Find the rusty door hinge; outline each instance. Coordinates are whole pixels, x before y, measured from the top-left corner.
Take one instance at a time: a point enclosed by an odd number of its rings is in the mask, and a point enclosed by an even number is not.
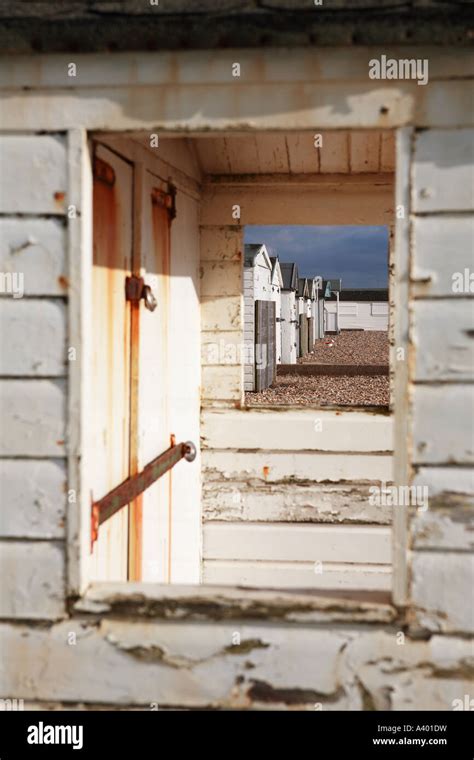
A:
[[[145,284],[144,278],[133,275],[126,277],[125,286],[125,293],[127,301],[137,302],[143,299],[145,303],[145,307],[150,311],[154,311],[157,305],[157,301],[150,286]]]
[[[107,163],[96,155],[95,154],[93,161],[93,176],[97,179],[112,187],[115,183],[116,177],[114,169]]]
[[[166,192],[158,188],[153,188],[151,193],[152,203],[153,203],[166,209],[171,220],[176,217],[176,188],[170,183],[168,183],[168,191]]]

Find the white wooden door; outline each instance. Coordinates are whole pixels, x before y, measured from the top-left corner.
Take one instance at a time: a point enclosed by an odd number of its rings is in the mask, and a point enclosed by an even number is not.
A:
[[[336,332],[336,311],[329,311],[326,307],[324,311],[325,319],[325,332]]]
[[[130,304],[125,300],[124,287],[126,276],[130,274],[132,263],[132,206],[133,170],[129,164],[99,144],[95,149],[93,199],[93,253],[92,312],[93,330],[92,361],[92,407],[88,412],[92,453],[89,477],[92,500],[97,501],[128,477],[130,446]],[[126,580],[128,557],[128,508],[123,508],[101,526],[91,559],[91,577],[95,580]]]
[[[170,379],[169,375],[170,331],[170,233],[171,221],[170,208],[166,207],[172,200],[165,183],[148,171],[144,171],[141,222],[142,235],[141,244],[141,274],[152,290],[157,300],[157,308],[152,312],[142,309],[140,316],[139,354],[138,417],[139,434],[138,443],[138,464],[141,468],[169,447],[172,431],[170,425]],[[143,493],[142,501],[143,519],[143,541],[142,574],[143,580],[168,583],[171,579],[172,545],[172,496],[174,471],[170,470]]]
[[[199,256],[197,203],[191,199],[181,200],[182,214],[180,232],[173,226],[176,254],[174,280],[171,279],[171,223],[174,216],[174,191],[168,183],[149,172],[143,163],[130,163],[99,144],[96,148],[96,161],[103,175],[94,181],[94,276],[93,298],[94,346],[93,386],[96,391],[95,406],[91,411],[93,472],[91,476],[92,500],[97,501],[126,480],[137,474],[172,445],[172,434],[176,433],[176,444],[189,440],[199,442],[200,377],[199,372],[199,301],[196,295]],[[182,582],[197,582],[200,574],[200,492],[199,459],[191,465],[182,460],[99,527],[99,539],[93,548],[91,577],[95,580],[137,580],[169,582],[176,578]],[[126,301],[125,282],[129,275],[141,279],[151,290],[157,302],[155,310],[147,310],[143,299]],[[190,333],[195,343],[186,350],[185,339]]]

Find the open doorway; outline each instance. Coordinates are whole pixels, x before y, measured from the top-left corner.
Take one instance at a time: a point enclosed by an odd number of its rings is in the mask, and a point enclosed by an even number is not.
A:
[[[245,373],[246,403],[252,405],[338,405],[379,407],[385,411],[389,404],[389,231],[387,226],[248,226],[244,234],[245,341],[249,343],[247,353],[254,360],[247,362]]]
[[[248,336],[255,342],[255,330],[275,347],[272,361],[260,365],[259,382],[271,388],[280,365],[307,367],[319,351],[335,352],[344,335],[341,282],[357,286],[340,267],[296,272],[294,262],[262,244],[262,229],[247,243],[245,233],[257,227],[308,230],[353,227],[382,229],[379,251],[387,277],[388,229],[393,220],[394,173],[390,166],[392,136],[381,132],[327,133],[317,149],[313,133],[174,136],[154,140],[154,134],[96,135],[91,145],[94,173],[93,347],[95,408],[87,450],[89,486],[95,504],[108,503],[117,488],[132,496],[99,526],[90,561],[91,580],[133,580],[306,588],[388,590],[391,580],[391,508],[369,503],[371,485],[392,480],[392,421],[386,407],[316,396],[304,404],[280,403],[249,404],[248,394],[263,392],[248,389]],[[181,457],[170,464],[168,449],[192,441],[198,453],[189,464]],[[151,463],[165,455],[170,466],[149,482],[145,476]],[[294,316],[295,345],[283,344],[283,332]],[[247,301],[250,272],[258,270],[251,305]],[[388,320],[388,304],[384,316],[371,311],[372,318]],[[277,299],[290,289],[294,299]],[[328,337],[335,345],[320,342]]]

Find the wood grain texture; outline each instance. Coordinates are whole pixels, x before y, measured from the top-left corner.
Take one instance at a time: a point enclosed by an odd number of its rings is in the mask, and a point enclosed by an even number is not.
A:
[[[9,191],[0,195],[0,212],[6,214],[12,213],[35,214],[64,214],[67,206],[66,150],[65,141],[62,136],[52,135],[1,135],[0,140],[0,153],[2,157],[2,168],[3,182],[8,183]]]
[[[474,555],[455,552],[431,552],[419,551],[413,553],[412,564],[412,595],[414,624],[433,632],[452,633],[457,632],[470,634],[474,633],[474,610],[468,600],[472,599],[472,587],[474,575]]]
[[[0,463],[0,491],[1,495],[0,516],[0,537],[17,538],[48,538],[52,539],[63,538],[65,533],[65,518],[68,496],[65,463],[61,460],[2,459]]]
[[[358,412],[338,412],[306,409],[300,410],[291,409],[278,411],[236,410],[221,412],[203,412],[201,431],[203,449],[262,449],[280,451],[303,451],[307,450],[361,452],[388,452],[393,450],[393,419],[389,416]]]
[[[468,464],[474,461],[474,446],[473,423],[471,412],[474,405],[474,385],[455,384],[446,386],[437,386],[419,385],[414,387],[413,410],[413,462],[421,464]]]
[[[454,276],[458,273],[462,273],[471,266],[474,243],[474,218],[470,216],[448,214],[440,218],[433,216],[414,217],[412,222],[413,242],[413,255],[411,272],[412,292],[415,297],[446,296],[451,297],[455,294],[453,288]]]
[[[416,470],[413,480],[413,486],[427,486],[429,495],[430,504],[434,506],[447,507],[451,503],[464,506],[474,506],[474,469],[469,467],[437,466],[433,467],[425,466],[419,466]]]
[[[351,590],[389,591],[391,587],[391,569],[389,565],[373,565],[334,563],[323,563],[316,574],[314,563],[308,562],[228,561],[203,559],[203,582],[207,584],[237,585],[258,588],[328,589]]]
[[[204,476],[208,479],[214,479],[226,482],[238,480],[250,481],[254,480],[273,483],[277,482],[298,483],[332,482],[362,480],[377,480],[390,481],[393,476],[393,464],[392,455],[356,454],[278,451],[257,452],[229,450],[225,451],[214,451],[204,450],[203,455]]]
[[[414,377],[415,381],[451,381],[462,382],[474,380],[474,299],[464,298],[459,300],[445,300],[416,301],[413,307],[413,338],[416,348],[416,360]]]
[[[429,511],[425,513],[418,513],[412,522],[411,527],[413,548],[418,549],[452,550],[470,552],[474,552],[474,509],[449,507],[444,510]]]
[[[2,326],[0,333],[0,374],[4,377],[60,377],[67,375],[67,348],[66,344],[67,312],[65,304],[60,300],[46,300],[3,298],[0,302],[0,319]]]
[[[206,480],[203,485],[203,518],[207,521],[219,521],[238,522],[242,521],[263,522],[307,523],[362,524],[390,524],[392,517],[391,506],[371,504],[369,498],[371,494],[369,484],[315,484],[301,485],[264,483],[253,480],[249,482],[236,480],[223,483],[219,480]]]
[[[417,134],[415,138],[413,172],[412,202],[414,213],[423,212],[470,211],[474,210],[474,196],[472,186],[473,154],[472,148],[474,136],[474,129],[458,129],[442,130],[430,129]]]
[[[4,379],[0,381],[0,415],[9,436],[3,435],[0,444],[0,455],[8,457],[63,457],[65,453],[66,407],[66,385],[63,379],[54,380],[38,379],[22,380]]]
[[[15,619],[34,619],[53,620],[65,616],[65,556],[63,547],[60,543],[42,542],[0,541],[0,572],[3,588],[0,600],[0,617]]]
[[[209,523],[204,526],[203,535],[203,559],[267,561],[305,562],[333,562],[390,564],[390,528],[383,526],[347,526],[272,524],[245,524]]]
[[[21,219],[4,217],[0,221],[0,271],[4,273],[22,272],[25,296],[65,296],[68,292],[68,284],[66,266],[66,237],[63,221],[58,219],[42,219],[35,218]]]

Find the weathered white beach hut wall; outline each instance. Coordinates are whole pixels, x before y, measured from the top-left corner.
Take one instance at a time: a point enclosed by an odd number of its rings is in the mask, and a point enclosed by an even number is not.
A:
[[[283,283],[282,274],[278,257],[270,257],[272,265],[271,286],[271,300],[275,301],[275,309],[276,327],[275,331],[276,337],[276,363],[280,364],[282,360],[282,327],[281,323],[282,315],[282,307],[281,303],[282,299],[281,294]]]
[[[295,364],[299,355],[298,338],[299,333],[298,329],[299,321],[297,296],[298,282],[298,273],[297,266],[292,263],[280,263],[283,282],[283,287],[281,293],[282,359],[282,364]]]
[[[324,307],[324,329],[325,333],[332,334],[337,333],[337,320],[336,303],[329,302],[325,298]]]
[[[376,330],[381,331],[388,330],[389,324],[389,306],[387,289],[357,289],[355,290],[342,290],[339,296],[339,325],[341,330]],[[327,309],[332,309],[336,306],[331,299],[327,304]]]
[[[1,195],[3,272],[25,273],[25,299],[0,298],[4,320],[0,399],[5,422],[1,445],[0,573],[2,578],[0,648],[6,651],[0,681],[1,697],[25,699],[25,706],[138,708],[284,708],[362,710],[451,710],[473,694],[468,663],[472,655],[472,501],[472,422],[466,413],[473,405],[472,292],[469,281],[454,291],[452,282],[472,266],[472,54],[468,49],[470,24],[462,13],[427,0],[401,13],[393,6],[382,15],[363,8],[355,23],[347,2],[324,19],[336,47],[320,47],[308,33],[308,15],[319,26],[323,9],[291,14],[292,31],[285,34],[285,11],[251,6],[246,19],[251,49],[202,51],[202,30],[185,16],[161,6],[159,14],[113,11],[113,22],[104,24],[105,3],[76,3],[65,24],[57,3],[3,5],[0,14],[14,14],[2,28],[2,170],[10,191]],[[175,301],[179,346],[198,346],[181,311],[188,298],[201,316],[201,341],[240,345],[243,339],[242,224],[295,224],[325,224],[387,224],[396,206],[406,212],[396,220],[393,312],[397,358],[393,363],[395,417],[351,410],[251,410],[243,408],[243,364],[206,358],[183,368],[183,350],[175,352],[177,372],[192,375],[195,395],[193,421],[200,404],[205,514],[204,579],[248,577],[253,585],[307,586],[311,593],[93,582],[87,573],[91,517],[83,432],[88,423],[87,378],[90,333],[91,179],[87,138],[97,130],[141,131],[145,143],[156,129],[215,134],[204,150],[210,165],[197,181],[181,166],[171,174],[183,197],[182,211],[195,221],[199,205],[200,236],[181,237],[180,254],[200,241],[201,258],[195,285]],[[368,484],[392,479],[403,489],[412,483],[429,488],[430,504],[426,511],[396,506],[393,537],[390,510],[369,504]],[[367,67],[376,45],[389,57],[420,58],[430,61],[430,82],[370,80]],[[279,52],[261,46],[262,23],[270,41],[291,46],[296,28],[305,48],[294,47],[283,69]],[[344,569],[354,590],[343,598],[319,595],[316,590],[345,584]],[[224,11],[220,20],[231,46],[239,47],[239,28]],[[251,130],[249,153],[234,150],[237,130]],[[397,130],[397,198],[393,194],[392,128]],[[382,595],[361,594],[365,575],[374,578]],[[213,12],[216,3],[201,0],[195,14]],[[314,150],[314,129],[324,131],[324,148]],[[237,83],[231,75],[234,60],[245,63]],[[67,76],[72,49],[78,76]],[[242,648],[233,648],[235,630],[243,632]],[[234,166],[236,179],[204,179],[228,173]],[[151,36],[162,53],[145,52]],[[76,358],[66,361],[65,346],[76,348]],[[269,107],[278,88],[278,109]],[[168,165],[156,173],[167,181]],[[76,633],[78,646],[64,645]],[[237,202],[242,217],[231,216]],[[198,514],[199,498],[190,505]]]
[[[255,304],[257,300],[263,301],[278,300],[273,298],[272,281],[272,266],[265,244],[246,244],[244,250],[244,266],[243,277],[244,299],[244,316],[245,320],[244,329],[244,349],[245,353],[244,380],[244,387],[246,391],[254,391],[256,382],[255,375],[256,362],[259,358],[256,351],[255,320]]]

